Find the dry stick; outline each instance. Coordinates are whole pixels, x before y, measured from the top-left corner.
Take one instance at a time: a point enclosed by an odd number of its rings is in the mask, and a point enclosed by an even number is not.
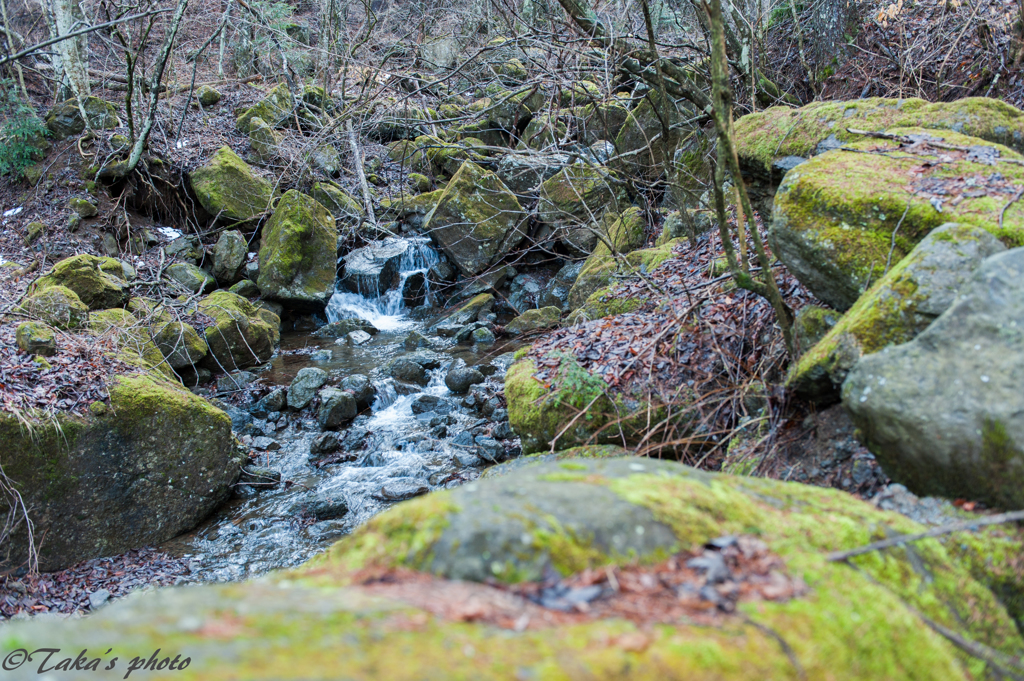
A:
[[[1005,214],[1008,208],[1020,199],[1023,194],[1024,196],[1024,189],[1019,190],[1002,209],[1000,213],[998,224],[1000,229],[1004,228],[1003,227],[1003,222]]]
[[[894,229],[891,236],[891,246],[887,258],[885,269],[883,275],[889,271],[891,260],[895,247],[895,241],[897,233],[903,222],[909,210],[911,204],[909,201],[900,219]]]
[[[363,167],[362,158],[357,140],[352,125],[351,119],[347,119],[345,125],[348,139],[354,158],[355,169],[362,193],[368,221],[375,229],[377,225],[373,209],[372,196],[369,189]]]
[[[960,531],[971,531],[983,526],[1002,524],[1024,520],[1024,510],[994,515],[979,519],[944,525],[922,533],[893,537],[853,549],[830,553],[826,559],[831,562],[844,561],[852,557],[896,546],[907,543]]]

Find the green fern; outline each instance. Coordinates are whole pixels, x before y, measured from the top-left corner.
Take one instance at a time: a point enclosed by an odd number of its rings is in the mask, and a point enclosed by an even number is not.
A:
[[[48,133],[43,123],[36,114],[32,107],[22,100],[12,82],[8,81],[0,81],[0,120],[4,121],[0,127],[0,175],[11,175],[15,178],[20,178],[26,168],[42,158],[47,144],[45,139]]]

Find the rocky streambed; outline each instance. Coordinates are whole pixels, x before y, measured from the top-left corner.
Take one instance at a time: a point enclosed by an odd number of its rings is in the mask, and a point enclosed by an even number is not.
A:
[[[521,340],[494,341],[496,314],[473,298],[447,316],[425,303],[434,302],[425,274],[439,259],[425,238],[411,238],[378,242],[345,257],[338,289],[327,307],[328,324],[315,330],[285,332],[278,352],[266,365],[219,379],[218,395],[251,459],[232,499],[200,527],[163,545],[160,549],[189,561],[192,581],[235,580],[302,563],[395,502],[476,479],[485,467],[519,455],[521,450],[509,425],[502,390],[503,377]]]

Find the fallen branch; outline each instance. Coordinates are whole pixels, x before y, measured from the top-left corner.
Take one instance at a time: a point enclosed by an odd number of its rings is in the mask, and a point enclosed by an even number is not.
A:
[[[856,556],[901,545],[907,543],[961,531],[972,531],[984,526],[1003,524],[1024,520],[1024,511],[1015,511],[972,520],[949,524],[934,528],[923,533],[893,537],[853,549],[830,553],[826,559],[831,562],[844,561]]]

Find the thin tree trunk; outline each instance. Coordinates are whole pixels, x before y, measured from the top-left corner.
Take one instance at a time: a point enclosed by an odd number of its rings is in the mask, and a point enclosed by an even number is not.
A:
[[[738,286],[762,296],[772,304],[782,330],[787,350],[791,355],[793,351],[792,330],[792,314],[783,299],[776,282],[760,235],[753,222],[753,212],[740,170],[738,158],[733,141],[732,96],[721,0],[702,0],[710,31],[713,117],[718,135],[715,194],[717,216],[729,267]],[[722,187],[727,167],[739,199],[736,212],[742,211],[751,221],[749,235],[760,265],[763,280],[756,280],[750,275],[749,265],[737,262],[728,228]]]
[[[187,7],[189,0],[179,0],[159,54],[152,68],[149,86],[149,112],[138,137],[135,142],[128,160],[122,171],[117,174],[123,177],[131,173],[137,166],[141,158],[144,148],[155,122],[159,97],[160,85],[182,17]]]
[[[88,55],[88,38],[85,34],[56,43],[56,48],[61,60],[65,80],[71,95],[78,101],[80,112],[85,122],[87,130],[92,129],[84,107],[84,99],[91,94],[87,65]],[[53,21],[57,36],[62,36],[87,26],[81,7],[76,0],[52,0]]]

